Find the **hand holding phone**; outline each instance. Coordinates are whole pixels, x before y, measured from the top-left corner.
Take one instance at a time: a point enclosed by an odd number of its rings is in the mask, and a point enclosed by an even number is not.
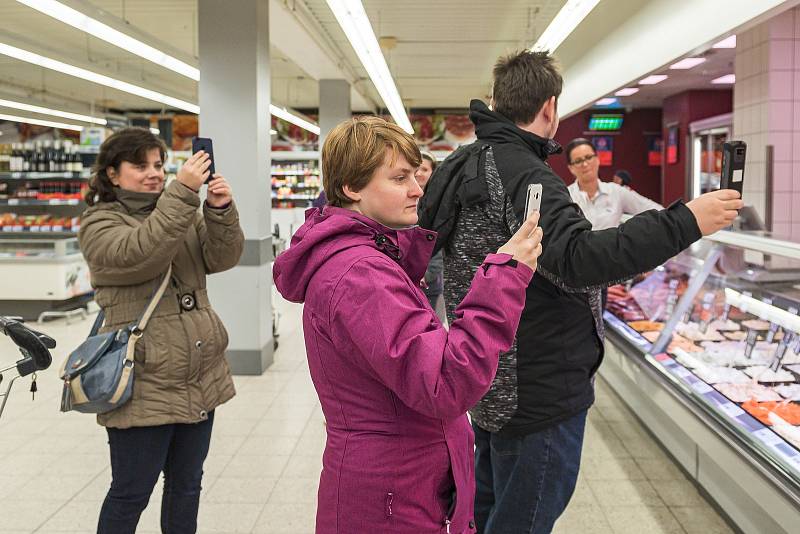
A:
[[[731,141],[723,144],[723,151],[722,170],[720,180],[720,189],[730,189],[738,191],[741,197],[743,190],[744,171],[746,155],[746,143],[742,141]]]
[[[200,151],[206,152],[210,159],[209,175],[205,182],[206,184],[210,182],[216,172],[214,162],[213,145],[211,138],[194,137],[192,140],[192,153],[196,154]]]
[[[177,173],[177,180],[194,191],[199,191],[204,183],[210,176],[209,169],[211,165],[211,161],[206,153],[202,151],[189,157]]]
[[[525,208],[525,219],[528,219],[534,211],[540,211],[543,189],[542,184],[528,184]]]

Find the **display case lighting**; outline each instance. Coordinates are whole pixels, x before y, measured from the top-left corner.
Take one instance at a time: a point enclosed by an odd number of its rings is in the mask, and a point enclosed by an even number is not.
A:
[[[732,35],[720,41],[713,45],[713,48],[736,48],[737,40],[736,35]]]
[[[30,124],[76,131],[81,131],[85,128],[82,126],[57,122],[26,117],[10,115],[0,113],[0,120],[3,120],[13,122]]]
[[[735,84],[735,74],[728,74],[723,76],[722,76],[712,80],[711,83],[714,84]]]
[[[361,0],[327,0],[328,5],[368,74],[386,107],[397,124],[410,134],[414,132],[398,91],[394,80],[389,69]]]
[[[36,113],[55,116],[94,124],[107,125],[106,119],[79,114],[38,106],[2,99],[0,99],[0,107],[4,107],[9,108]]]

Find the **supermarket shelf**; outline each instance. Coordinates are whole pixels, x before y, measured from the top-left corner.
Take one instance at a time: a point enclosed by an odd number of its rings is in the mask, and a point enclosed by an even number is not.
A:
[[[319,171],[272,171],[272,176],[304,176],[308,175],[319,176]]]
[[[320,157],[320,151],[271,151],[271,159],[281,161],[299,161],[318,160]]]
[[[297,188],[306,188],[320,190],[322,185],[311,185],[301,182],[302,183],[288,184],[282,184],[278,185],[273,183],[272,188],[275,189],[281,187],[289,186]]]
[[[37,236],[53,238],[54,237],[76,237],[78,232],[77,231],[61,231],[39,230],[7,230],[4,226],[0,230],[0,239],[7,237],[13,238],[14,237],[28,237]]]
[[[48,200],[28,199],[8,199],[6,200],[0,200],[0,207],[7,206],[76,206],[83,203],[83,200],[79,199],[52,199]]]
[[[281,200],[315,200],[318,195],[284,195],[280,196],[273,193],[272,199]]]
[[[88,179],[90,176],[90,171],[86,170],[80,172],[0,172],[0,180],[27,180],[50,179]]]

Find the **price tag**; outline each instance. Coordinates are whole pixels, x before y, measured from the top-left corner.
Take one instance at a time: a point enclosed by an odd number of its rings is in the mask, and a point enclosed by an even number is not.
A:
[[[24,231],[24,229],[22,225],[16,225],[12,227],[12,231],[16,232],[20,232]]]
[[[692,374],[688,369],[687,369],[683,367],[677,367],[674,371],[676,375],[681,376],[679,377],[685,378],[693,375]]]
[[[31,232],[39,232],[40,230],[40,226],[31,226],[30,229]]]
[[[3,226],[2,229],[5,232],[10,232],[12,231],[12,227],[10,226]]]
[[[8,199],[8,205],[11,206],[19,205],[19,199],[13,198],[12,199]]]
[[[714,390],[713,388],[704,382],[698,381],[691,384],[692,389],[696,391],[701,394],[704,394]]]
[[[731,417],[737,417],[745,412],[737,405],[733,403],[724,403],[719,405],[720,410],[725,413]]]
[[[56,226],[52,226],[52,231],[55,232],[59,232],[63,231],[63,225],[54,225]]]
[[[766,444],[773,447],[780,444],[784,443],[783,439],[771,430],[767,428],[763,428],[753,432],[753,435],[757,437],[761,441]]]

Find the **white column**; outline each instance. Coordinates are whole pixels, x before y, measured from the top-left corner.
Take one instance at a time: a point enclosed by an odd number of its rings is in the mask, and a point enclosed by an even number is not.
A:
[[[269,0],[198,0],[200,81],[199,85],[200,119],[200,136],[213,138],[217,172],[224,174],[231,184],[245,237],[245,249],[238,266],[227,272],[209,277],[209,290],[212,303],[228,330],[230,339],[227,356],[234,374],[261,374],[273,361],[272,313],[271,296],[272,279],[270,265],[272,254],[270,223],[271,208],[269,174],[270,135]]]
[[[334,127],[343,121],[351,118],[351,88],[348,81],[339,79],[321,79],[319,82],[319,125],[321,130],[320,139],[320,151],[329,131]]]

